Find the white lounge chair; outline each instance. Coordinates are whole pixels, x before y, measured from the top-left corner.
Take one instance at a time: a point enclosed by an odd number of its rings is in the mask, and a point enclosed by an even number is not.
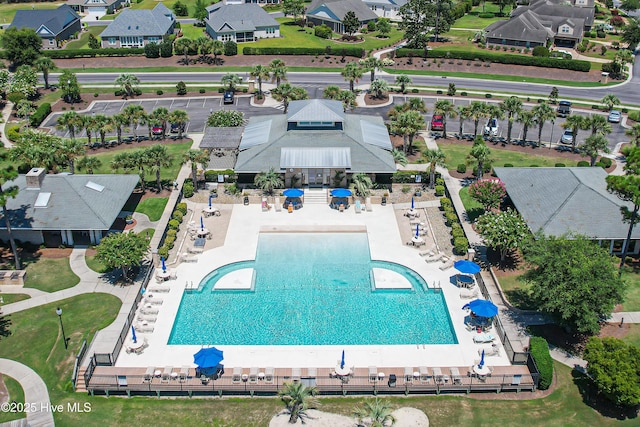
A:
[[[419,367],[420,382],[423,383],[429,383],[431,377],[429,373],[428,368],[424,366]]]
[[[265,369],[265,375],[264,379],[265,383],[270,384],[272,384],[274,381],[274,373],[275,369],[272,367],[268,367],[266,368]]]
[[[145,383],[149,383],[152,381],[155,369],[155,367],[149,366],[143,376],[143,382]]]
[[[405,367],[404,370],[404,375],[405,383],[412,383],[413,381],[413,372],[414,372],[412,367]]]
[[[301,368],[292,368],[292,373],[291,377],[292,381],[296,382],[300,381],[301,377]]]
[[[462,378],[457,367],[451,367],[450,370],[452,380],[454,384],[458,384],[458,385],[462,383]]]
[[[491,356],[499,356],[500,354],[499,347],[497,344],[493,344],[490,346],[481,346],[478,350],[478,355],[481,356],[484,349],[485,355],[486,357]]]
[[[479,294],[478,289],[475,287],[471,289],[466,289],[464,288],[460,290],[460,298],[463,299],[473,299],[479,296]]]
[[[496,338],[494,335],[490,334],[475,334],[473,338],[474,343],[489,343],[493,342]]]
[[[251,368],[250,369],[249,378],[249,382],[252,383],[257,383],[258,377],[258,369],[257,367],[253,367]]]
[[[187,380],[189,373],[189,371],[190,367],[186,365],[183,365],[179,373],[179,377],[178,377],[180,382],[184,382]]]
[[[241,382],[242,378],[242,373],[243,369],[240,367],[234,367],[232,377],[232,383],[236,384]]]
[[[157,293],[166,293],[170,292],[170,287],[168,286],[150,286],[147,290],[148,292]]]
[[[373,366],[369,366],[368,370],[369,376],[368,374],[369,380],[369,382],[377,382],[378,378],[378,376],[377,367]]]
[[[140,313],[146,315],[157,314],[159,313],[159,309],[156,307],[147,307],[147,306],[143,304],[142,308],[140,308]]]
[[[437,383],[445,383],[449,381],[449,376],[445,374],[443,374],[441,368],[437,367],[436,367],[432,369],[433,373],[434,379]]]
[[[173,368],[172,366],[166,366],[163,371],[162,374],[161,379],[161,383],[167,383],[170,381]]]

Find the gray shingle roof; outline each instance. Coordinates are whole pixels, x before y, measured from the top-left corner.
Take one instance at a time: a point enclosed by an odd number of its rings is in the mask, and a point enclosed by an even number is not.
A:
[[[89,8],[96,7],[108,7],[117,2],[119,0],[102,0],[98,3],[94,2],[91,0],[67,0],[65,4],[72,5],[80,5],[85,6]]]
[[[631,206],[606,190],[606,172],[597,166],[588,168],[494,168],[496,175],[504,182],[508,194],[514,205],[526,221],[531,231],[535,233],[540,230],[547,235],[559,236],[571,232],[588,236],[597,239],[625,239],[628,231],[628,224],[623,222],[620,210],[622,206]],[[633,238],[640,238],[640,227],[635,228]]]
[[[132,174],[86,175],[70,175],[58,174],[45,176],[39,189],[27,188],[25,175],[21,175],[13,181],[9,182],[5,186],[17,185],[20,189],[16,198],[8,200],[7,207],[12,229],[43,230],[108,230],[114,221],[139,181],[139,176]],[[35,208],[34,205],[39,194],[47,192],[51,194],[46,208]],[[105,187],[101,192],[97,191],[86,186],[89,181]],[[6,228],[3,219],[0,223],[0,229]]]
[[[546,1],[542,0],[531,4],[531,6],[520,6],[513,11],[511,15],[513,17],[523,13],[528,10],[535,12],[537,15],[545,17],[547,19],[575,18],[584,20],[584,25],[591,27],[594,21],[594,9],[589,7],[578,7],[565,4],[556,4],[550,1]]]
[[[253,31],[259,28],[270,27],[279,27],[280,24],[257,4],[249,3],[250,4],[231,5],[217,4],[206,8],[210,16],[206,20],[208,24],[216,33],[221,32],[246,31]]]
[[[236,149],[239,145],[242,137],[244,126],[238,127],[207,127],[202,140],[199,146],[202,149],[220,148],[231,149]]]
[[[54,36],[61,32],[75,21],[81,18],[70,6],[64,4],[55,9],[39,10],[17,10],[10,27],[23,28],[31,28],[37,31],[43,26]]]
[[[366,6],[362,0],[313,0],[307,10],[307,16],[313,15],[319,8],[324,7],[328,8],[338,19],[339,21],[343,20],[347,12],[352,11],[361,22],[378,19],[378,16]]]
[[[167,34],[175,22],[175,16],[168,8],[160,3],[152,10],[138,10],[124,9],[114,20],[99,36],[104,37],[141,36],[163,36]]]

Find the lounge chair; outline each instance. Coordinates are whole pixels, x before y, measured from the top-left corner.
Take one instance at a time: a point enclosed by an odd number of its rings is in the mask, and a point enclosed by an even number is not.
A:
[[[355,213],[361,213],[361,205],[359,200],[356,200],[355,205]]]
[[[477,288],[467,289],[461,289],[460,292],[460,298],[463,299],[473,299],[479,296],[479,293]]]
[[[474,343],[489,343],[493,342],[496,338],[494,335],[490,334],[475,334],[473,338]]]
[[[145,383],[149,383],[152,381],[155,369],[155,367],[149,366],[143,376],[143,382]]]
[[[441,368],[437,367],[436,367],[432,369],[433,371],[434,380],[438,383],[447,383],[449,380],[449,376],[445,374],[443,374]]]
[[[155,307],[148,307],[144,305],[140,309],[140,313],[146,315],[157,314],[159,313],[159,309]]]
[[[309,367],[311,368],[307,368],[307,377],[312,378],[316,378],[317,376],[317,368],[313,367]]]
[[[148,292],[157,293],[166,293],[170,292],[170,287],[168,286],[150,286],[147,290]]]
[[[404,370],[404,377],[405,383],[412,383],[413,381],[413,372],[414,372],[412,367],[405,367]]]
[[[162,374],[161,379],[161,383],[167,383],[170,381],[173,368],[172,366],[166,366],[163,371]]]
[[[446,270],[453,267],[454,265],[453,261],[450,260],[443,263],[443,264],[439,266],[439,269],[442,271]]]
[[[134,326],[137,332],[147,333],[151,333],[154,331],[154,327],[152,324],[136,323]]]
[[[272,367],[268,367],[266,368],[265,369],[265,375],[264,379],[265,383],[270,384],[272,384],[274,381],[274,373],[275,369]]]
[[[493,344],[490,346],[481,346],[478,350],[478,355],[481,356],[484,349],[485,355],[486,356],[499,356],[500,354],[499,348],[497,344]]]
[[[372,205],[370,197],[367,197],[365,200],[365,207],[367,212],[372,212]]]
[[[450,370],[452,381],[454,384],[458,384],[458,385],[462,383],[462,376],[461,376],[457,367],[451,367]]]
[[[163,303],[163,299],[158,297],[156,297],[154,296],[153,298],[147,297],[144,299],[144,303],[146,304],[157,305],[162,305]]]
[[[254,384],[257,383],[258,375],[258,369],[257,367],[253,367],[251,368],[250,369],[249,378],[249,382]]]
[[[187,379],[189,375],[189,366],[185,365],[183,365],[179,373],[179,377],[178,377],[180,382],[185,382]]]
[[[428,368],[424,366],[419,367],[420,382],[423,383],[429,383],[431,377],[429,373]]]
[[[240,367],[234,367],[232,375],[232,383],[237,384],[241,382],[242,378],[242,368]]]
[[[300,381],[301,377],[301,368],[292,368],[292,373],[291,377],[292,381],[296,382]]]
[[[175,269],[169,269],[170,276],[169,277],[170,280],[176,280],[177,278],[177,273]]]
[[[368,376],[369,380],[369,382],[377,382],[378,378],[378,376],[377,367],[373,366],[369,366],[368,370],[369,374]]]

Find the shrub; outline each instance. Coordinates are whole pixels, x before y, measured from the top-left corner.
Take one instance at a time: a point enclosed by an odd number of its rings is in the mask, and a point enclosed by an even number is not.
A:
[[[183,216],[182,212],[175,210],[172,215],[172,219],[174,219],[181,223],[182,223],[183,217]]]
[[[640,121],[640,110],[634,110],[629,112],[628,118],[634,121]]]
[[[597,161],[594,165],[594,167],[598,167],[605,168],[603,164],[599,161]]]
[[[485,96],[485,98],[492,98],[492,94],[488,93],[486,93]]]
[[[604,166],[602,167],[607,168],[611,167],[612,163],[612,159],[611,159],[607,157],[601,157],[599,160],[599,162]]]
[[[444,186],[445,182],[443,178],[438,177],[437,179],[436,177],[435,184],[438,185]]]
[[[138,56],[142,56],[145,52],[144,48],[101,48],[97,49],[69,49],[43,50],[40,54],[55,59],[89,58],[94,57],[117,57]]]
[[[176,86],[177,91],[177,95],[186,95],[187,93],[187,89],[186,85],[183,81],[179,81]]]
[[[42,103],[36,110],[29,118],[30,124],[32,127],[37,128],[43,121],[51,112],[51,105],[48,103]]]
[[[7,125],[5,128],[5,132],[8,139],[13,142],[17,142],[20,138],[20,126],[18,125]]]
[[[238,51],[237,43],[233,41],[229,40],[224,43],[224,55],[227,56],[233,56],[237,55]]]
[[[410,92],[415,93],[419,93],[419,90],[416,88],[414,88],[410,90],[412,91]]]
[[[480,18],[487,19],[491,19],[495,17],[495,15],[494,13],[490,13],[486,12],[488,13],[481,13],[477,16]]]
[[[325,39],[330,39],[332,36],[332,31],[327,25],[323,24],[322,25],[316,26],[314,29],[314,35],[317,37]]]
[[[458,164],[457,167],[456,171],[459,173],[466,173],[467,169],[467,165],[465,164]]]
[[[440,206],[444,209],[450,208],[452,207],[452,203],[451,199],[444,197],[440,199]]]
[[[323,48],[291,47],[243,47],[243,55],[270,55],[274,56],[289,55],[331,55],[332,53],[330,49]],[[358,47],[346,47],[340,49],[340,52],[346,56],[361,58],[364,56],[365,50]],[[420,54],[418,56],[422,54],[423,50],[419,49]]]
[[[535,57],[549,57],[550,53],[548,48],[544,46],[537,46],[533,48],[532,55]]]
[[[170,250],[168,246],[164,245],[158,249],[158,256],[161,257],[165,257],[165,259],[168,257],[169,251]]]
[[[454,238],[454,250],[457,254],[461,255],[466,254],[469,247],[469,243],[467,238],[465,237],[456,237],[458,238]]]
[[[204,94],[206,91],[206,89],[202,88],[200,88],[199,91],[200,94]]]
[[[187,214],[188,211],[187,204],[183,202],[177,204],[175,210],[182,212],[183,216]]]
[[[189,198],[193,196],[194,192],[194,186],[191,180],[185,181],[185,182],[183,186],[183,195],[185,198]]]
[[[443,196],[445,193],[445,187],[442,185],[436,185],[435,188],[435,195],[439,197]]]
[[[96,98],[99,97],[99,93],[96,92],[92,95]]]
[[[165,238],[164,245],[166,246],[170,249],[172,249],[174,245],[176,238],[175,236],[168,236]]]
[[[577,163],[577,167],[590,167],[590,163],[591,162],[582,160]]]
[[[156,91],[156,94],[160,96],[161,95],[163,95],[163,90],[160,90],[160,89]]]
[[[567,166],[563,163],[557,163],[556,162],[555,167],[564,167]]]
[[[467,92],[464,92],[464,91],[459,94],[462,96],[467,96]]]
[[[177,230],[175,229],[169,229],[166,234],[168,238],[169,237],[175,237],[177,234]]]
[[[401,191],[405,194],[409,193],[411,189],[412,188],[408,185],[403,185]]]
[[[454,224],[458,223],[458,217],[456,213],[452,211],[447,211],[449,212],[445,212],[445,217],[449,226],[452,226]]]
[[[179,229],[179,225],[180,225],[179,221],[173,219],[169,221],[168,226],[171,229],[175,229],[175,230]]]
[[[509,163],[506,163],[502,166],[505,167],[514,167],[514,165]]]
[[[530,352],[537,366],[540,373],[540,376],[538,388],[542,390],[548,389],[553,380],[553,363],[549,352],[549,348],[546,339],[539,337],[530,337]]]
[[[465,237],[465,234],[462,228],[459,224],[453,224],[452,227],[451,233],[454,240],[461,237]],[[453,227],[456,226],[458,227]]]
[[[19,92],[12,92],[6,95],[6,99],[16,105],[22,100],[26,99],[25,95]]]
[[[154,42],[147,44],[144,48],[144,52],[146,57],[149,58],[156,58],[160,57],[160,45]]]
[[[442,95],[443,93],[443,91],[441,90],[437,90],[436,93],[438,95]]]

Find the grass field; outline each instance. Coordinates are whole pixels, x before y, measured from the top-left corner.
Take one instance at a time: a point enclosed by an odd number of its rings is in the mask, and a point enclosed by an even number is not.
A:
[[[110,271],[110,269],[106,267],[106,265],[101,262],[97,259],[95,255],[86,255],[85,258],[88,267],[92,270],[98,273],[105,273],[109,271]]]
[[[30,298],[30,296],[26,294],[14,293],[16,294],[4,293],[0,293],[0,298],[2,298],[2,304],[9,304],[20,301],[25,300]]]
[[[633,324],[628,326],[630,330],[622,340],[637,347],[640,348],[640,325],[638,324]]]
[[[136,208],[136,212],[148,215],[150,221],[158,221],[161,217],[166,205],[168,201],[168,197],[156,197],[143,200],[138,204]]]
[[[469,196],[468,187],[464,187],[460,190],[459,195],[467,213],[470,222],[474,222],[476,218],[484,213],[484,209],[482,205],[475,200]]]
[[[38,9],[36,10],[55,9],[57,8],[65,2],[48,3],[40,2],[33,2],[31,3],[2,3],[0,6],[0,24],[8,24],[12,22],[15,16],[16,10],[27,10]]]
[[[83,31],[80,38],[77,40],[71,41],[66,44],[66,49],[88,49],[89,47],[88,42],[89,44],[89,35],[92,34],[99,39],[100,34],[106,29],[106,26],[92,26],[88,27],[87,31]]]
[[[201,27],[197,27],[192,24],[181,24],[181,30],[183,34],[183,37],[190,39],[195,40],[201,37],[210,37],[206,33],[205,28]]]
[[[0,376],[4,382],[7,388],[8,394],[8,402],[12,402],[14,401],[21,404],[25,403],[24,392],[20,384],[14,379],[6,375]],[[22,412],[16,412],[0,411],[0,423],[3,423],[18,419],[24,418],[26,414]]]
[[[625,267],[622,278],[626,282],[628,286],[627,291],[625,295],[625,300],[623,304],[623,311],[640,311],[640,272]]]
[[[70,267],[68,258],[40,258],[33,260],[22,260],[26,267],[26,272],[25,287],[37,289],[47,292],[53,292],[72,287],[78,284],[81,279],[73,273]]]

